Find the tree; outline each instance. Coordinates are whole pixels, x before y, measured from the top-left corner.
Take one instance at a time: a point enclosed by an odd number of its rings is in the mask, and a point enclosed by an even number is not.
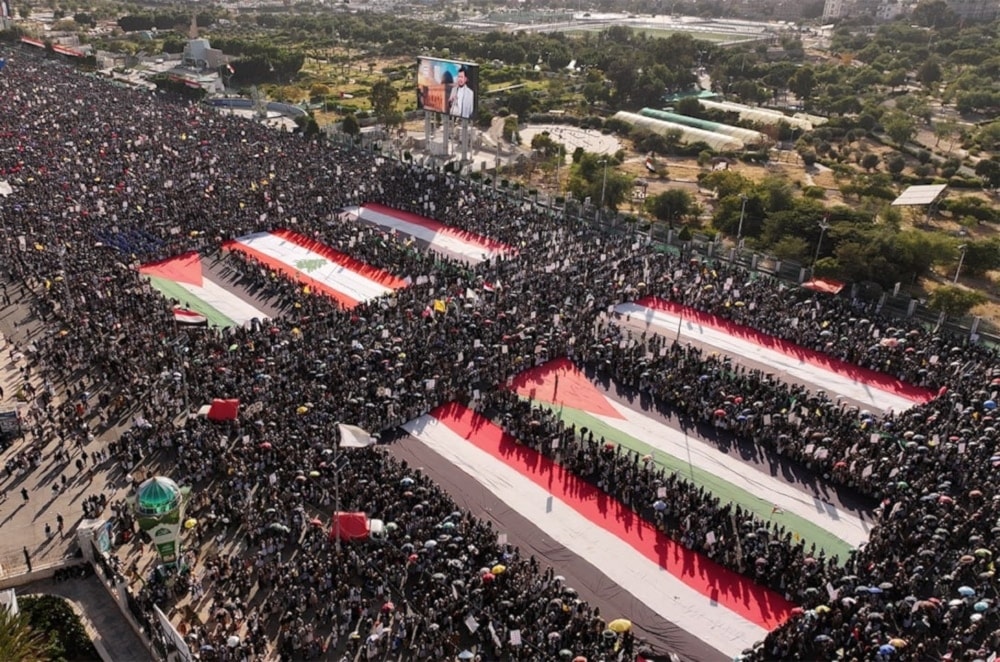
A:
[[[962,272],[967,275],[974,276],[980,276],[988,271],[1000,268],[1000,239],[993,238],[982,241],[974,241],[966,243],[965,255]]]
[[[860,165],[869,172],[878,166],[880,160],[877,154],[870,152],[861,157]]]
[[[887,170],[893,175],[899,175],[905,167],[905,160],[900,154],[894,154],[888,158],[886,162]]]
[[[344,118],[342,122],[342,131],[356,140],[361,131],[361,127],[356,116],[352,113],[348,113]]]
[[[946,120],[941,120],[934,123],[933,130],[936,139],[934,147],[937,147],[942,139],[949,139],[949,153],[952,151],[954,141],[953,138],[957,133],[958,129],[957,123]]]
[[[930,310],[943,313],[948,316],[953,317],[965,315],[973,308],[987,301],[987,297],[980,292],[966,289],[955,286],[941,286],[928,295],[927,306]]]
[[[815,71],[809,65],[799,68],[789,81],[789,89],[800,99],[804,102],[807,102],[816,86],[816,82]]]
[[[949,8],[946,0],[924,0],[917,5],[912,12],[911,17],[918,25],[931,28],[942,28],[955,25],[958,19],[957,15]]]
[[[388,79],[383,79],[376,82],[372,87],[370,93],[370,98],[375,116],[381,124],[388,127],[392,124],[396,110],[396,105],[398,101],[398,93],[391,83]]]
[[[912,117],[902,112],[897,111],[888,114],[883,120],[883,128],[887,136],[897,145],[902,146],[916,135],[916,127]]]
[[[529,90],[521,89],[512,93],[507,100],[507,105],[511,112],[518,116],[521,121],[526,121],[534,103],[534,99]]]
[[[31,596],[19,597],[19,605],[34,631],[47,633],[48,638],[46,659],[57,660],[90,660],[100,658],[80,619],[64,598],[52,595],[37,595]],[[14,659],[5,657],[2,659]]]
[[[979,161],[976,166],[975,171],[976,175],[981,178],[985,187],[994,190],[1000,189],[1000,157],[995,156],[988,160],[984,159]]]
[[[47,648],[42,632],[34,629],[30,623],[28,614],[23,611],[17,615],[13,615],[5,608],[0,608],[0,659],[7,660],[17,660],[25,662],[41,662],[49,659]]]
[[[917,79],[924,85],[928,87],[932,87],[942,79],[942,70],[936,57],[930,57],[923,62],[917,71]]]
[[[693,207],[693,199],[690,193],[686,190],[678,188],[671,188],[646,200],[646,208],[656,219],[671,223],[678,222],[690,214]]]
[[[633,177],[616,171],[612,160],[605,161],[608,157],[586,152],[571,170],[571,174],[567,187],[575,199],[583,200],[589,197],[595,206],[601,206],[602,196],[605,207],[614,210],[625,200],[633,185]]]

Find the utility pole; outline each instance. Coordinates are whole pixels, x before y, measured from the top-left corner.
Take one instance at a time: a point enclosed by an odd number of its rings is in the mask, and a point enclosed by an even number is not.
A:
[[[741,202],[741,209],[738,226],[736,241],[736,249],[733,254],[735,258],[735,252],[740,250],[742,243],[742,237],[743,225],[745,217],[745,210],[748,199],[746,194],[741,193],[740,196]]]
[[[821,231],[817,243],[811,267],[811,277],[815,279],[815,268],[825,231],[831,227],[829,223],[824,219],[819,224]]]
[[[960,252],[960,256],[955,275],[953,280],[953,284],[957,284],[959,278],[966,254],[968,246],[965,244],[963,244],[958,247]]]

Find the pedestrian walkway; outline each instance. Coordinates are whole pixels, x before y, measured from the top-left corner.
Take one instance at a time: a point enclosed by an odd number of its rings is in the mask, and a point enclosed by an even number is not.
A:
[[[35,593],[57,595],[67,598],[76,604],[87,618],[85,624],[97,648],[107,662],[145,662],[153,659],[142,641],[128,623],[111,596],[95,576],[84,579],[73,579],[58,583],[51,580],[38,581],[17,588],[17,594],[22,595]]]

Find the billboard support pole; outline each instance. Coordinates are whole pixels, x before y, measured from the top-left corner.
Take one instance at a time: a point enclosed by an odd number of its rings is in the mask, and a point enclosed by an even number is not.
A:
[[[464,165],[468,158],[470,133],[469,128],[469,119],[464,117],[461,121],[461,160]]]
[[[424,115],[425,146],[426,145],[429,152],[432,138],[432,120],[431,113],[425,110]]]
[[[442,128],[443,138],[442,143],[443,151],[441,155],[445,161],[450,154],[451,128],[451,117],[447,114],[442,114]]]

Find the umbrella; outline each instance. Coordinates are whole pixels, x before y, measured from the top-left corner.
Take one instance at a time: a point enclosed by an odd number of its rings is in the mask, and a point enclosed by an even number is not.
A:
[[[573,657],[573,652],[568,649],[561,649],[558,654],[560,658],[564,659],[569,660]]]
[[[432,549],[436,547],[437,545],[437,541],[433,540],[428,540],[424,542],[424,548],[428,549]]]
[[[506,571],[506,566],[501,564],[497,564],[492,567],[490,571],[493,575],[500,575]]]
[[[989,607],[989,603],[985,601],[980,601],[973,604],[973,609],[977,612],[983,612],[987,611]]]
[[[184,523],[184,528],[186,529],[190,529],[194,528],[197,524],[198,523],[196,519],[194,518],[188,518]]]
[[[819,605],[813,610],[817,613],[820,614],[827,613],[831,611],[830,607],[826,605]]]
[[[832,641],[832,638],[830,636],[823,634],[814,637],[814,642],[819,643],[827,643]]]
[[[983,558],[991,557],[992,553],[989,549],[983,548],[979,548],[974,551],[974,555],[978,557]]]
[[[438,572],[440,573],[434,573],[431,578],[437,581],[443,581],[446,579],[446,575],[443,573]]]
[[[267,528],[271,531],[283,533],[287,534],[291,532],[291,529],[287,526],[281,523],[277,522],[272,522]]]
[[[960,596],[967,597],[971,597],[975,595],[975,590],[968,586],[962,586],[957,589]]]
[[[240,645],[241,641],[238,636],[232,635],[227,640],[227,647],[234,648]]]
[[[466,649],[462,651],[458,654],[457,659],[462,660],[472,660],[475,656],[472,651]]]
[[[632,629],[632,623],[629,619],[620,618],[612,621],[608,624],[608,629],[609,629],[617,633],[623,633]]]
[[[890,644],[885,644],[880,646],[878,651],[880,655],[892,655],[896,652],[896,648]]]
[[[263,449],[264,450],[269,450],[272,448],[272,444],[269,442],[261,442],[263,443],[259,444],[259,448]]]
[[[390,602],[386,602],[381,608],[381,611],[385,613],[392,612],[395,608],[395,606],[393,602],[389,601]]]

